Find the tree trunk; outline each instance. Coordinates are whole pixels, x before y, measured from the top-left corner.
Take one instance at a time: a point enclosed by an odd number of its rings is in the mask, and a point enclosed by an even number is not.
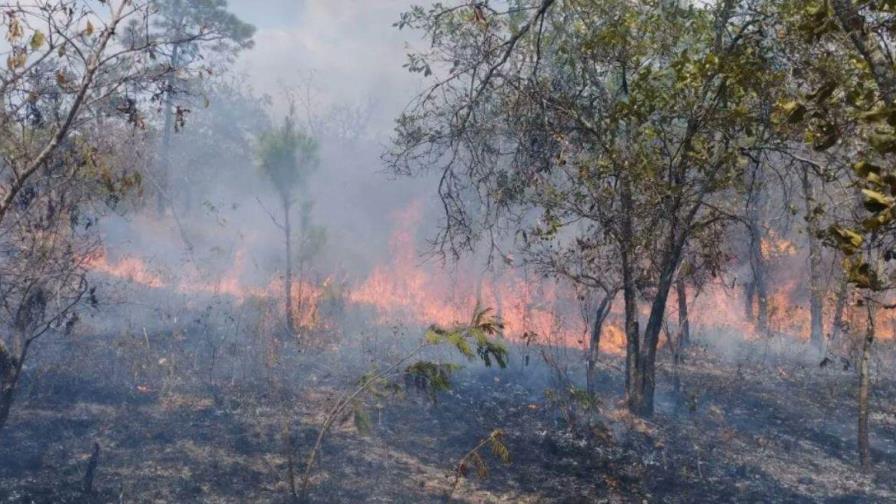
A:
[[[750,266],[753,277],[747,297],[749,320],[754,320],[756,329],[761,335],[768,335],[769,329],[767,270],[767,266],[762,250],[763,231],[760,220],[759,209],[759,201],[763,184],[763,176],[760,164],[754,163],[749,182],[750,190],[746,211],[749,240],[749,249],[748,253]],[[755,296],[756,302],[755,320],[753,316],[753,300]]]
[[[587,356],[586,381],[586,391],[593,396],[596,394],[596,364],[598,360],[600,338],[603,324],[609,314],[612,303],[612,294],[607,294],[600,302],[596,308],[592,325]]]
[[[2,430],[8,419],[15,396],[16,389],[22,368],[21,361],[16,359],[10,355],[7,349],[0,342],[0,430]]]
[[[762,237],[762,232],[758,220],[750,219],[750,264],[753,277],[752,288],[756,301],[756,315],[755,320],[756,330],[763,335],[769,335],[768,288],[766,278],[766,262],[761,249]],[[750,300],[751,306],[752,312],[752,300]]]
[[[690,330],[688,310],[686,286],[683,278],[678,278],[676,282],[676,292],[678,303],[678,317],[680,329],[679,339],[676,345],[676,355],[688,345],[690,341]]]
[[[641,384],[643,380],[639,364],[640,350],[640,334],[637,305],[637,289],[634,276],[634,266],[632,262],[633,245],[630,239],[633,235],[632,222],[633,206],[630,183],[627,177],[622,177],[621,182],[622,223],[620,251],[623,281],[624,315],[624,327],[626,338],[625,384],[626,398],[629,411],[636,412],[642,408],[643,401]]]
[[[744,294],[744,316],[747,321],[755,323],[754,302],[755,292],[755,284],[751,281],[742,283]]]
[[[868,470],[871,465],[870,443],[869,436],[869,406],[870,384],[870,354],[875,335],[875,312],[873,304],[870,300],[866,303],[867,323],[866,333],[863,343],[861,359],[859,365],[858,417],[858,449],[860,464],[863,469]]]
[[[677,268],[680,256],[681,245],[671,245],[657,287],[656,296],[653,300],[647,325],[644,332],[644,346],[641,357],[638,363],[640,368],[639,373],[641,379],[640,388],[640,403],[633,412],[648,419],[654,412],[654,397],[656,385],[656,354],[669,294],[672,288],[674,272]]]
[[[848,280],[845,274],[840,278],[835,305],[834,317],[832,323],[830,342],[831,344],[838,340],[844,328],[844,315],[848,292]]]
[[[284,233],[286,253],[286,267],[284,281],[284,303],[286,322],[287,328],[291,336],[296,337],[298,333],[295,321],[293,293],[293,259],[292,248],[291,207],[291,203],[287,195],[282,195],[282,203],[284,215],[284,223],[283,227]]]
[[[2,430],[8,419],[14,399],[17,382],[17,375],[13,375],[0,377],[0,430]]]
[[[639,336],[636,291],[633,267],[631,263],[632,244],[628,238],[623,238],[622,249],[623,286],[625,301],[626,335],[627,343],[626,372],[626,388],[628,407],[631,412],[642,417],[651,417],[654,412],[654,396],[656,384],[655,368],[657,348],[667,305],[668,297],[674,282],[675,273],[679,266],[686,241],[687,233],[678,220],[677,216],[673,214],[666,248],[660,263],[660,273],[643,338],[643,348]],[[622,204],[622,235],[628,237],[632,236],[631,216],[633,208],[630,181],[623,179],[621,196]],[[695,205],[691,209],[685,222],[690,222],[700,205]]]
[[[167,204],[174,204],[174,198],[171,181],[171,146],[174,127],[173,95],[175,83],[175,71],[180,63],[180,46],[176,43],[172,49],[170,61],[170,69],[166,81],[165,99],[163,108],[164,112],[164,121],[162,135],[162,141],[159,178],[158,183],[160,189],[157,195],[157,210],[159,214],[163,213]],[[175,37],[180,39],[184,19],[179,1],[175,5],[175,14],[178,18]],[[166,194],[169,199],[166,203]]]
[[[164,109],[165,118],[163,127],[162,138],[162,143],[160,155],[159,176],[158,184],[159,188],[156,201],[157,205],[157,212],[160,214],[164,213],[167,205],[174,202],[165,200],[171,197],[170,169],[171,157],[170,153],[173,127],[173,114],[171,110],[172,105],[171,91],[169,90],[166,94]],[[171,77],[168,86],[173,86]],[[177,46],[173,49],[177,53]]]
[[[814,347],[823,353],[825,344],[823,321],[823,289],[821,277],[822,269],[822,255],[821,244],[818,238],[819,231],[817,218],[813,204],[815,200],[814,189],[810,180],[808,167],[804,167],[802,173],[802,183],[806,210],[807,236],[809,248],[808,262],[809,266],[810,316],[810,341]]]

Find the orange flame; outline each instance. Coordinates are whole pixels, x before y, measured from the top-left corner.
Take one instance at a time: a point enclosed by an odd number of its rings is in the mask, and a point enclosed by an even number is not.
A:
[[[506,338],[516,341],[535,341],[573,347],[587,347],[588,328],[579,311],[580,302],[573,288],[544,278],[532,278],[522,269],[499,274],[482,272],[468,264],[461,264],[450,271],[421,263],[416,248],[415,233],[422,219],[422,206],[417,202],[394,215],[395,225],[390,241],[391,258],[377,266],[364,278],[342,292],[343,284],[327,278],[317,283],[297,278],[293,291],[294,311],[291,315],[299,327],[336,330],[335,321],[326,320],[320,309],[323,302],[336,296],[352,305],[373,310],[377,322],[384,324],[400,323],[421,326],[433,324],[445,326],[467,322],[476,306],[491,307],[504,324]],[[243,249],[235,254],[233,264],[224,274],[207,280],[195,267],[184,268],[177,277],[153,269],[140,257],[124,256],[112,261],[104,251],[87,261],[93,271],[154,289],[169,289],[184,294],[226,295],[241,303],[253,298],[274,300],[281,298],[284,289],[282,277],[271,279],[265,286],[244,282],[247,253]],[[747,316],[743,289],[712,283],[697,293],[689,289],[689,321],[693,332],[725,331],[753,341],[767,336],[757,332],[756,323]],[[793,275],[791,281],[775,281],[768,298],[769,329],[773,333],[808,342],[810,330],[810,316],[804,279]],[[621,327],[621,303],[617,301],[601,336],[601,351],[622,355],[625,348],[625,334]],[[794,242],[771,234],[762,244],[763,253],[770,261],[788,265],[801,260]],[[878,316],[881,339],[890,339],[896,331],[896,311],[881,310]],[[830,295],[824,303],[825,328],[830,331],[834,301]],[[668,310],[670,323],[677,323],[674,295]],[[645,317],[648,306],[639,307]]]
[[[418,202],[395,214],[396,227],[390,242],[392,258],[388,264],[379,266],[349,294],[349,300],[355,304],[373,307],[381,323],[400,323],[421,325],[436,324],[445,326],[468,321],[476,305],[491,307],[504,324],[506,337],[518,341],[527,339],[534,334],[538,336],[538,341],[570,346],[584,346],[586,327],[580,315],[569,308],[577,306],[575,292],[556,283],[540,279],[521,278],[520,273],[497,275],[487,278],[460,265],[452,273],[420,264],[414,246],[413,233],[421,221],[422,207]],[[606,351],[620,351],[622,347],[614,336],[614,329],[608,328],[609,338],[604,338]]]

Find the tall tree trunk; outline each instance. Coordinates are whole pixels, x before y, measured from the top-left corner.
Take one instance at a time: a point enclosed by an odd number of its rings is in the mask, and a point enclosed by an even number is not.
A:
[[[678,278],[676,282],[676,292],[678,304],[678,317],[680,329],[680,333],[679,340],[676,344],[676,355],[690,343],[690,329],[687,298],[686,286],[683,278]]]
[[[809,269],[810,315],[810,340],[813,346],[823,353],[825,344],[823,321],[823,301],[824,291],[821,278],[822,270],[822,255],[821,244],[818,238],[819,231],[817,218],[814,205],[815,195],[807,167],[803,167],[802,176],[802,183],[806,210],[807,236],[809,248],[809,255],[808,259]]]
[[[294,314],[293,285],[293,265],[292,242],[291,211],[291,203],[287,194],[282,195],[282,204],[284,215],[284,223],[283,228],[285,241],[286,255],[286,268],[284,282],[284,291],[285,313],[287,326],[290,336],[297,337],[298,333],[295,321]]]
[[[641,386],[643,380],[639,364],[640,352],[640,332],[638,318],[637,288],[635,284],[633,258],[630,256],[634,253],[632,239],[633,233],[632,217],[633,211],[633,206],[630,182],[624,175],[621,179],[622,226],[621,233],[620,253],[623,279],[624,327],[626,339],[625,384],[627,405],[630,411],[635,412],[640,410],[643,402],[643,390]]]
[[[610,311],[613,294],[607,294],[598,304],[595,310],[591,331],[587,356],[586,381],[586,391],[593,396],[596,392],[596,364],[598,360],[600,339],[603,325]]]
[[[768,290],[767,277],[767,265],[761,247],[763,234],[756,214],[751,211],[750,226],[750,264],[753,277],[752,288],[756,301],[756,315],[755,319],[756,329],[760,334],[767,335],[769,330]],[[752,306],[752,300],[750,302]]]
[[[2,430],[9,417],[12,405],[14,401],[16,389],[22,368],[22,360],[25,354],[22,354],[22,359],[17,359],[12,356],[4,346],[0,342],[0,430]]]
[[[767,335],[769,331],[767,265],[762,251],[763,231],[760,220],[759,202],[764,184],[763,175],[760,163],[754,163],[748,182],[750,190],[746,211],[749,240],[749,263],[753,277],[747,297],[749,320],[754,320],[756,329],[761,335]],[[756,300],[755,319],[753,315],[753,300],[754,296]]]
[[[755,285],[753,281],[749,281],[742,284],[744,292],[744,316],[747,321],[755,323],[754,302],[755,292]]]
[[[168,80],[169,91],[166,94],[164,109],[165,118],[163,127],[162,138],[162,143],[160,155],[159,176],[158,184],[160,189],[157,195],[157,213],[163,214],[168,204],[173,204],[173,198],[171,194],[170,166],[171,162],[171,147],[173,127],[173,113],[170,108],[173,106],[170,87],[174,85],[170,76]],[[173,50],[177,53],[177,46]],[[165,201],[168,199],[172,201]]]
[[[656,385],[656,355],[661,331],[669,294],[672,288],[674,273],[679,263],[682,244],[671,244],[664,261],[664,266],[661,272],[655,297],[651,305],[651,310],[644,333],[644,346],[639,364],[641,381],[640,386],[640,402],[635,411],[639,416],[650,417],[654,414],[654,397]]]
[[[622,247],[623,288],[625,300],[626,337],[627,341],[626,376],[626,388],[629,411],[643,417],[651,417],[654,412],[654,396],[656,384],[655,368],[657,349],[667,305],[668,297],[674,282],[674,275],[679,266],[686,241],[688,235],[682,222],[690,223],[701,205],[697,204],[691,207],[687,217],[681,221],[676,213],[671,215],[670,229],[660,266],[660,273],[642,341],[639,337],[636,291],[634,280],[634,269],[631,261],[632,245],[629,238],[623,238]],[[624,177],[621,187],[622,214],[622,236],[627,237],[633,236],[631,217],[633,207],[630,181]]]
[[[848,292],[848,281],[847,277],[844,273],[839,281],[838,289],[835,304],[834,315],[831,330],[830,343],[833,343],[838,340],[844,328],[844,315]]]
[[[865,337],[863,343],[861,359],[859,365],[858,417],[858,453],[861,467],[866,470],[870,468],[871,462],[869,431],[869,406],[870,384],[870,355],[875,336],[875,309],[870,299],[866,304],[867,324]]]
[[[164,121],[163,125],[159,180],[158,182],[160,189],[157,195],[157,210],[159,214],[163,213],[167,204],[174,204],[175,198],[172,188],[171,173],[171,147],[174,130],[174,122],[175,118],[173,98],[175,83],[175,71],[180,64],[180,46],[176,43],[172,49],[170,61],[170,69],[166,81],[164,105]],[[174,4],[174,13],[177,18],[176,39],[181,37],[182,27],[184,21],[180,0]],[[170,201],[166,202],[166,196]]]

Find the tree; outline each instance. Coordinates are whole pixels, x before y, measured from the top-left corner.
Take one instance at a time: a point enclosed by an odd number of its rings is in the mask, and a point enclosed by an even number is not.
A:
[[[159,51],[172,69],[201,67],[198,74],[212,75],[230,64],[239,52],[253,48],[255,27],[242,21],[227,10],[227,0],[154,0],[156,12],[153,18],[155,36],[164,39],[184,40],[180,43],[173,44],[165,51]],[[191,74],[170,72],[165,83],[164,94],[160,170],[157,200],[159,209],[165,208],[165,192],[169,190],[172,141],[173,134],[179,131],[189,110],[186,106],[175,103],[175,98],[198,94],[196,72]]]
[[[760,334],[767,335],[769,330],[769,318],[768,299],[769,295],[767,262],[763,253],[762,244],[765,234],[760,215],[763,201],[766,193],[764,168],[761,159],[752,159],[746,174],[745,222],[748,236],[748,248],[747,255],[752,276],[750,282],[745,284],[745,306],[748,319],[755,321],[757,330]],[[753,304],[754,298],[756,302],[755,313]]]
[[[884,295],[895,287],[892,250],[896,243],[896,175],[892,169],[896,146],[896,79],[892,56],[892,36],[896,27],[896,18],[889,3],[832,0],[805,2],[784,2],[778,12],[787,34],[800,41],[806,49],[800,62],[804,65],[791,99],[780,104],[781,121],[802,132],[817,152],[839,149],[852,166],[852,179],[861,209],[839,219],[825,231],[827,244],[844,254],[843,268],[846,281],[860,293],[861,305],[865,312],[866,324],[859,367],[857,447],[861,466],[867,469],[871,464],[869,435],[870,357],[875,337],[876,311],[891,307],[884,302]]]
[[[292,213],[299,192],[304,189],[309,174],[318,164],[318,146],[314,139],[296,129],[294,107],[291,107],[289,115],[285,118],[281,127],[267,132],[260,137],[258,148],[259,165],[263,174],[269,179],[278,195],[282,213],[282,223],[275,221],[284,233],[286,269],[284,279],[284,302],[287,327],[291,335],[298,336],[299,332],[295,319],[296,311],[293,288],[293,263],[294,259]],[[310,201],[306,201],[302,206],[303,224],[302,229],[307,229]]]
[[[99,252],[100,244],[92,229],[106,207],[118,207],[125,197],[139,187],[140,174],[116,167],[123,158],[114,145],[99,141],[91,145],[79,142],[61,149],[30,181],[17,198],[9,213],[9,224],[4,226],[3,257],[0,261],[0,325],[4,329],[0,344],[0,430],[8,419],[23,370],[35,343],[46,334],[68,334],[79,320],[79,311],[96,306],[98,302],[94,287],[88,281],[89,259]],[[112,135],[107,130],[105,134],[124,142],[128,134]]]
[[[96,239],[90,236],[100,205],[118,205],[127,189],[139,186],[140,175],[120,168],[136,162],[119,154],[105,142],[121,131],[137,132],[143,124],[141,109],[173,69],[154,62],[154,53],[184,40],[149,37],[145,30],[153,9],[150,2],[129,0],[88,3],[66,0],[3,4],[2,15],[4,37],[9,47],[6,64],[0,71],[0,235],[2,288],[0,350],[0,428],[8,418],[19,381],[34,342],[45,334],[63,331],[76,321],[77,308],[93,297],[85,276],[85,265]],[[121,145],[138,145],[134,139],[127,139]]]
[[[750,136],[751,100],[765,92],[769,77],[762,53],[748,42],[760,37],[749,10],[730,0],[683,8],[673,2],[649,3],[585,0],[514,1],[503,12],[484,4],[440,4],[428,10],[418,7],[404,14],[398,25],[425,31],[433,49],[409,55],[408,69],[437,77],[431,85],[398,120],[394,146],[385,158],[397,174],[412,174],[434,168],[440,175],[439,191],[445,210],[444,226],[436,238],[442,250],[455,254],[468,250],[497,230],[515,228],[532,240],[553,241],[569,233],[614,246],[620,259],[626,338],[626,391],[631,411],[649,417],[653,412],[656,352],[669,294],[685,248],[695,233],[723,225],[729,212],[723,212],[743,174],[740,152]],[[641,303],[649,305],[644,327],[639,316]]]
[[[563,279],[571,283],[580,291],[579,295],[585,321],[589,330],[588,342],[585,353],[586,373],[586,391],[592,395],[596,394],[597,382],[597,369],[600,341],[604,326],[611,313],[613,303],[622,287],[619,272],[616,249],[582,237],[576,237],[567,243],[562,241],[543,243],[539,241],[532,243],[527,242],[523,244],[529,262],[535,266],[542,274]]]

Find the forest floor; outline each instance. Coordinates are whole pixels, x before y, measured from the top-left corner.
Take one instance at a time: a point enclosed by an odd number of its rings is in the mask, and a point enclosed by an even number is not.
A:
[[[468,369],[457,374],[453,388],[433,402],[424,394],[368,400],[371,431],[361,434],[350,419],[338,425],[323,444],[321,461],[312,478],[311,502],[473,502],[896,502],[896,384],[891,373],[877,372],[872,405],[873,469],[864,474],[856,465],[855,372],[839,364],[830,366],[723,358],[706,350],[692,349],[678,370],[680,385],[676,391],[670,360],[661,361],[656,415],[648,422],[624,413],[619,359],[605,358],[599,405],[594,410],[563,391],[562,381],[536,356],[529,367],[516,362],[507,369]],[[287,460],[284,426],[289,425],[296,438],[297,466],[302,466],[327,408],[351,382],[324,374],[296,389],[274,393],[263,385],[221,387],[193,392],[136,392],[58,371],[44,375],[22,397],[0,439],[0,503],[115,502],[287,502]],[[472,471],[447,498],[459,459],[496,428],[502,430],[512,461],[505,465],[483,450],[489,474],[481,480]],[[101,447],[92,496],[82,494],[83,478],[94,441]]]

